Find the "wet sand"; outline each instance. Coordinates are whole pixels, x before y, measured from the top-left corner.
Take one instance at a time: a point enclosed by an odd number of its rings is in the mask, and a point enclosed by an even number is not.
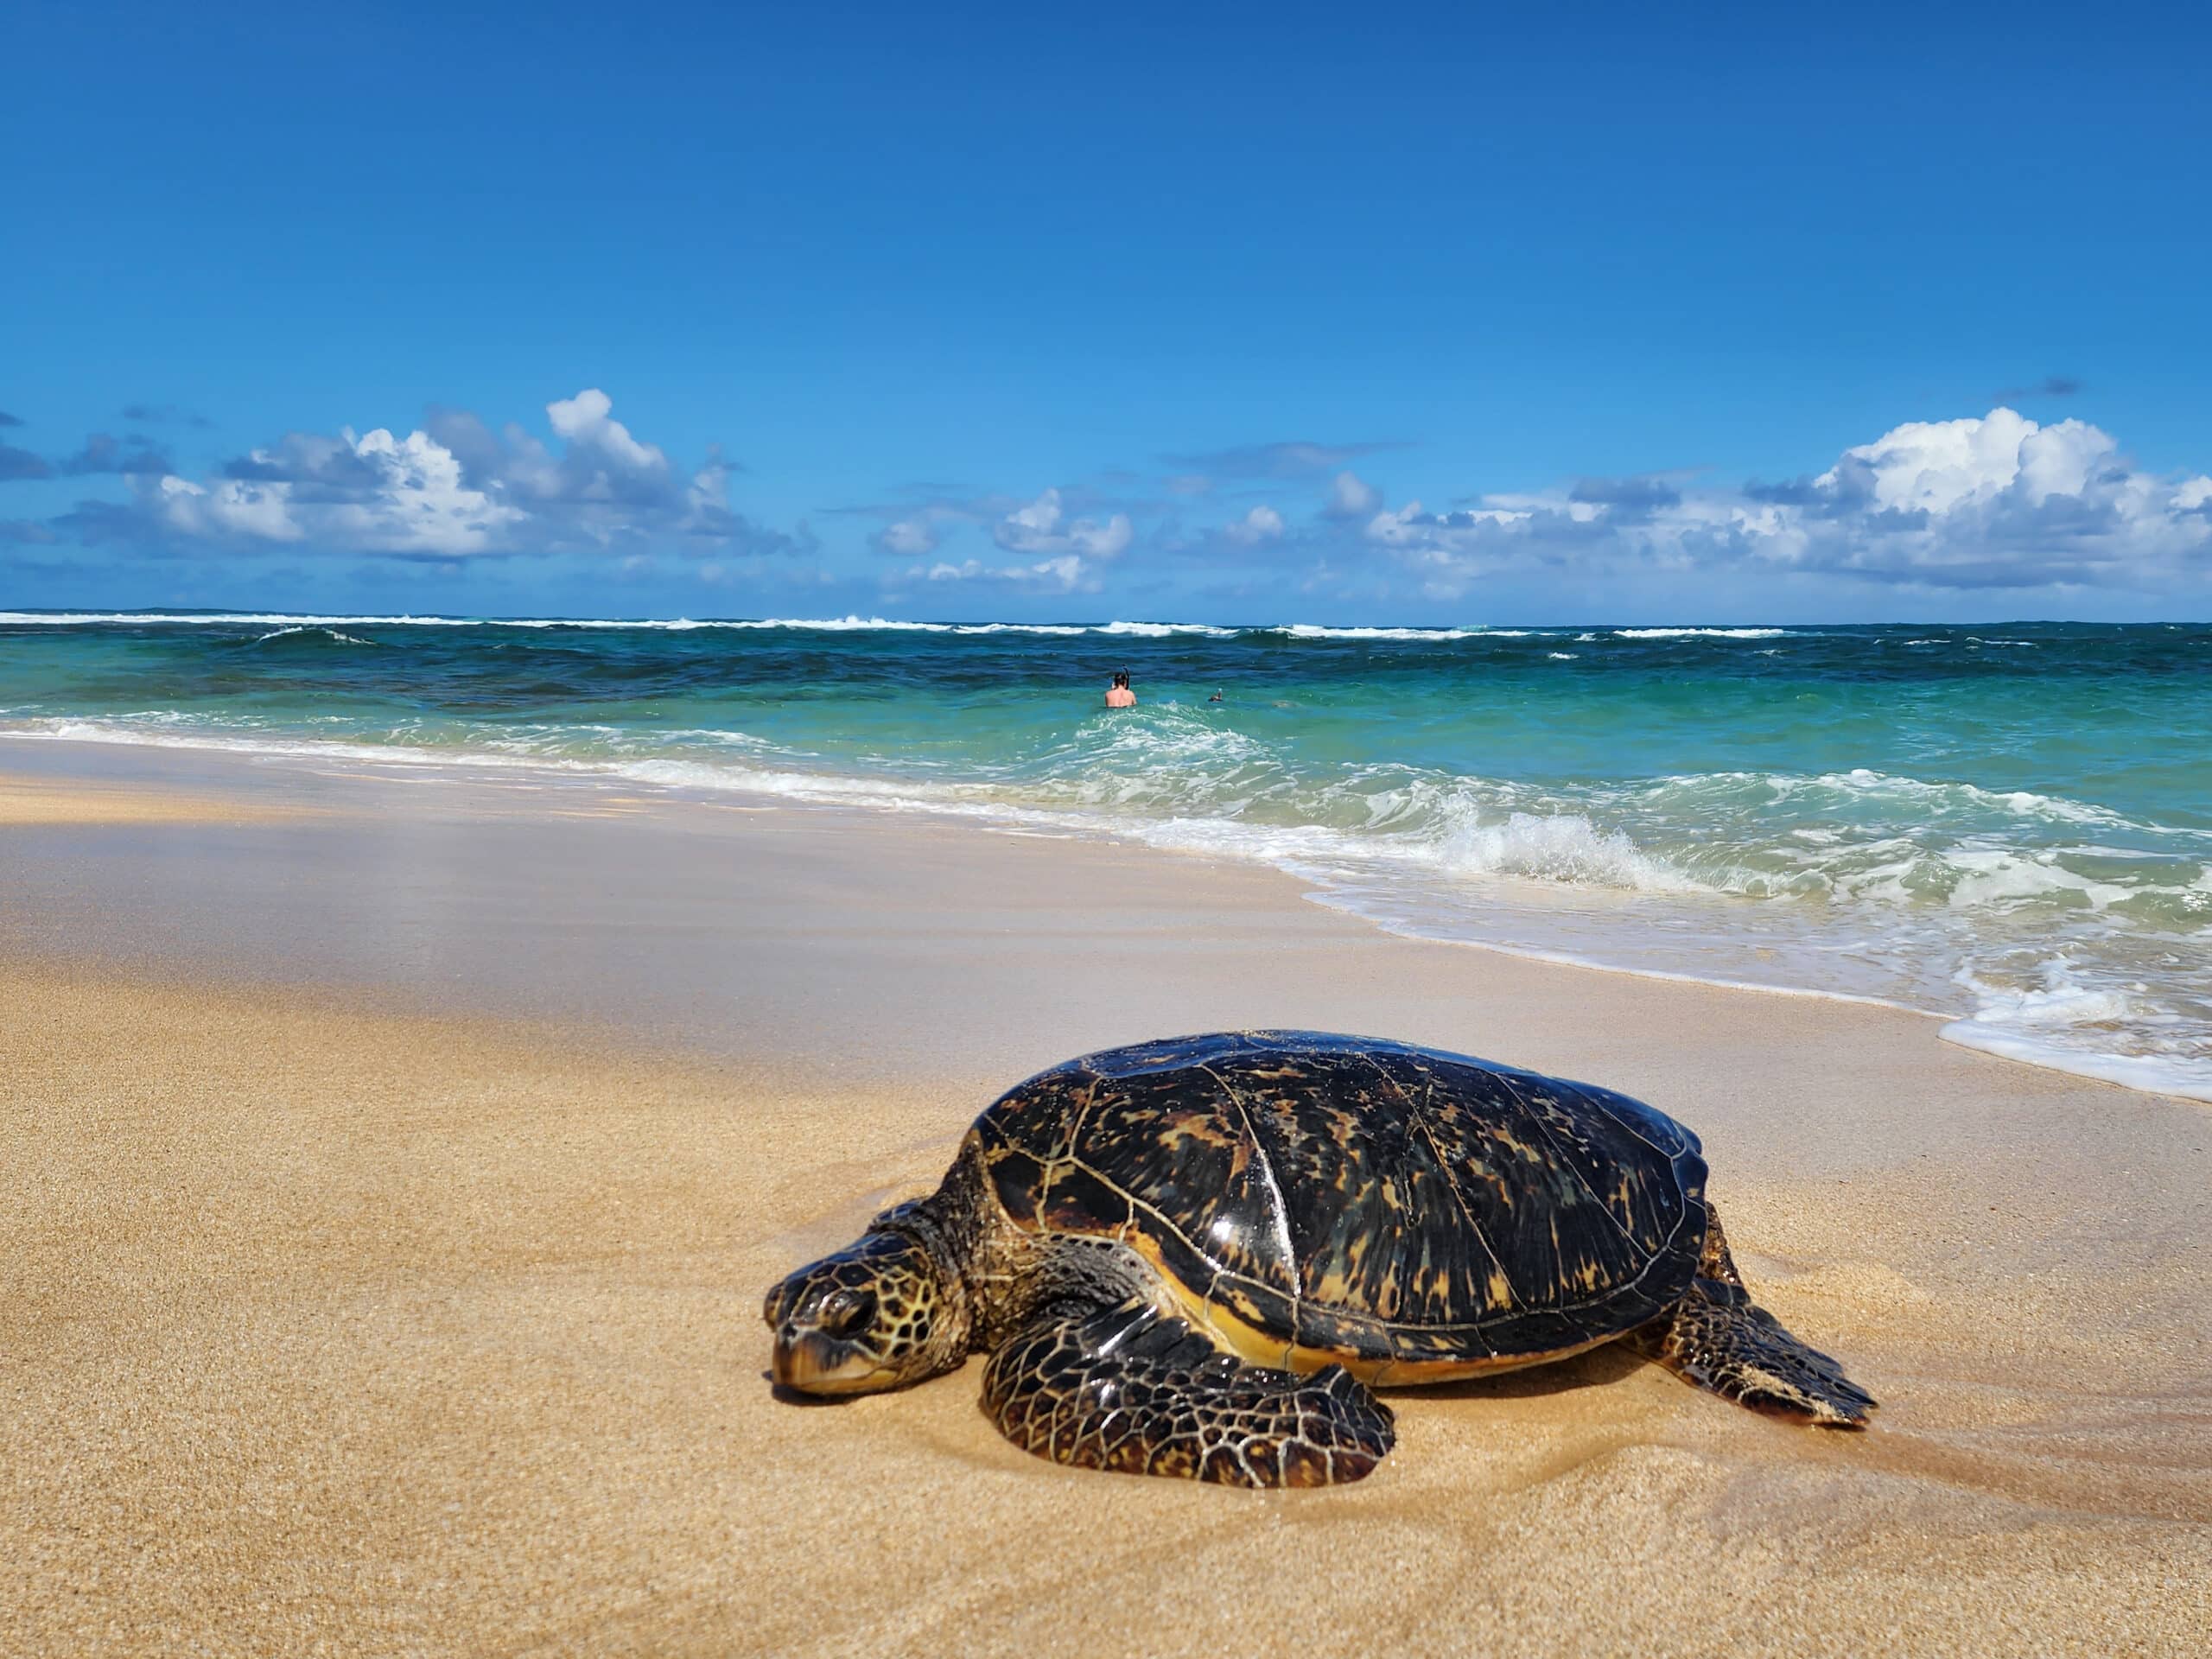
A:
[[[0,820],[0,1652],[1262,1654],[1292,1645],[1475,1653],[2181,1653],[2201,1649],[2212,1608],[2212,1110],[2006,1063],[1940,1043],[1933,1022],[1887,1010],[1632,979],[1385,937],[1255,868],[937,823],[664,798],[511,776],[426,778],[206,756],[10,745],[0,770],[44,787],[191,799],[189,811]],[[1741,1412],[1615,1351],[1476,1385],[1398,1393],[1399,1450],[1364,1484],[1270,1496],[1058,1470],[1001,1443],[975,1407],[979,1365],[904,1394],[810,1408],[771,1396],[760,1297],[784,1271],[849,1239],[877,1205],[933,1184],[966,1122],[997,1088],[1071,1052],[1166,1031],[1306,1024],[1426,1040],[1629,1089],[1701,1132],[1737,1254],[1761,1299],[1885,1401],[1867,1435],[1811,1433]]]
[[[179,791],[112,783],[99,778],[10,774],[0,771],[0,829],[32,826],[229,823],[295,815],[297,808],[283,808],[240,795],[197,797]]]

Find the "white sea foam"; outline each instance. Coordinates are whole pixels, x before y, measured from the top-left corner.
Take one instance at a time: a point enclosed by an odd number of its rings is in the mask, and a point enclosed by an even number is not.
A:
[[[1181,635],[1216,638],[1233,637],[1240,629],[1201,623],[1166,623],[1116,620],[1105,625],[1096,631],[1105,634],[1143,638],[1163,638]]]
[[[2063,954],[2041,963],[2036,985],[1988,984],[1968,967],[1956,977],[1978,1000],[1973,1014],[1943,1026],[1940,1035],[1957,1044],[2020,1061],[2140,1089],[2212,1101],[2212,1053],[2182,1040],[2147,1052],[2114,1052],[2110,1040],[2124,1028],[2143,1028],[2143,1012],[2124,989],[2085,982],[2073,961]]]
[[[988,635],[1013,632],[1049,636],[1067,636],[1080,635],[1091,631],[1087,626],[1074,625],[1000,623],[956,625],[950,629],[954,633],[963,635]]]
[[[1966,782],[1935,782],[1859,768],[1847,772],[1821,774],[1808,780],[1783,775],[1770,776],[1768,783],[1783,793],[1808,785],[1862,799],[1888,798],[1922,811],[1954,812],[1963,808],[2073,823],[2123,825],[2133,829],[2163,831],[2164,827],[2143,823],[2101,806],[2027,791],[1993,791]]]
[[[2120,884],[2091,880],[2061,866],[2053,853],[2025,855],[2003,849],[1962,847],[1949,849],[1943,861],[1960,874],[1947,900],[1955,910],[2016,906],[2024,901],[2046,901],[2063,894],[2076,899],[2088,909],[2101,912],[2133,895],[2137,890]]]
[[[1076,625],[1014,623],[958,624],[849,615],[842,618],[708,619],[472,618],[422,614],[298,614],[275,613],[54,613],[0,612],[0,626],[277,626],[287,629],[349,626],[624,630],[679,632],[709,629],[740,631],[789,630],[984,634],[1009,632],[1054,635],[1129,630],[1126,624],[1103,629]]]
[[[1665,861],[1644,852],[1624,831],[1603,830],[1580,813],[1535,814],[1516,810],[1501,823],[1464,823],[1448,827],[1433,843],[1437,861],[1460,873],[1510,874],[1548,881],[1597,886],[1636,892],[1688,892],[1702,890],[1700,883]]]
[[[273,626],[402,626],[467,627],[485,625],[474,620],[412,614],[378,615],[359,614],[331,615],[260,613],[169,613],[148,612],[58,613],[0,612],[0,626],[178,625],[247,625]],[[595,626],[548,620],[513,622],[508,626]]]
[[[1487,630],[1465,627],[1439,628],[1363,626],[1335,627],[1307,624],[1287,624],[1269,631],[1296,639],[1401,641],[1452,641],[1487,634],[1492,637],[1523,637],[1522,630]]]
[[[1643,639],[1690,637],[1703,637],[1746,639],[1783,637],[1789,631],[1778,627],[1721,627],[1676,626],[1618,629],[1614,631],[1616,638]]]
[[[344,632],[334,627],[317,626],[293,626],[276,629],[257,637],[254,643],[260,644],[290,637],[321,637],[341,643],[372,646],[373,643]]]
[[[62,613],[0,612],[0,626],[257,626],[284,628],[362,626],[608,631],[691,632],[702,630],[938,633],[972,636],[1015,633],[1061,638],[1087,634],[1153,639],[1181,636],[1223,639],[1245,632],[1274,632],[1300,639],[1354,639],[1403,640],[1449,640],[1484,635],[1502,638],[1527,637],[1528,630],[1451,627],[1338,627],[1295,623],[1255,629],[1199,622],[1112,621],[1103,624],[1012,622],[957,623],[850,614],[837,618],[690,619],[460,617],[425,614],[301,614],[274,613],[66,612]]]
[[[1548,659],[1557,661],[1571,661],[1578,659],[1579,653],[1559,652],[1547,652]]]

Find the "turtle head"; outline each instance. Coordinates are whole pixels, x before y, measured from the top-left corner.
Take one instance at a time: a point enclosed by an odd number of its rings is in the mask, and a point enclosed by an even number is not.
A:
[[[769,1293],[763,1313],[773,1333],[773,1376],[777,1383],[804,1393],[829,1396],[876,1392],[914,1383],[956,1367],[967,1352],[968,1320],[961,1279],[941,1263],[925,1236],[878,1224],[851,1247],[793,1273]]]

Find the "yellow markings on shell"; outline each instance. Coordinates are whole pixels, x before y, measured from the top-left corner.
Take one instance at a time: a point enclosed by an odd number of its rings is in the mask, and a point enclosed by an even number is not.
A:
[[[1157,1282],[1166,1294],[1160,1305],[1161,1313],[1185,1319],[1195,1331],[1211,1336],[1219,1347],[1248,1363],[1309,1375],[1332,1364],[1342,1365],[1362,1382],[1396,1387],[1438,1383],[1516,1370],[1570,1357],[1613,1338],[1611,1334],[1553,1351],[1525,1355],[1452,1357],[1416,1360],[1357,1356],[1344,1351],[1301,1344],[1254,1325],[1222,1303],[1200,1295],[1165,1268],[1155,1244],[1140,1231],[1125,1241],[1155,1269]]]
[[[1487,1281],[1486,1292],[1490,1304],[1494,1307],[1501,1308],[1511,1306],[1514,1302],[1512,1289],[1510,1283],[1502,1271],[1494,1269]]]
[[[1375,1313],[1386,1320],[1393,1318],[1397,1312],[1399,1304],[1398,1282],[1395,1275],[1386,1274],[1375,1287],[1375,1293],[1370,1299]],[[1342,1299],[1344,1294],[1339,1291],[1338,1298],[1319,1297],[1315,1300],[1327,1300]]]

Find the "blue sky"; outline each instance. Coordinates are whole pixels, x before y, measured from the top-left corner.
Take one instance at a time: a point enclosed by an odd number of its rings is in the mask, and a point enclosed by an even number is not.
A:
[[[1044,8],[125,8],[17,3],[0,86],[9,251],[1,272],[0,604],[491,613],[1516,621],[2212,616],[2212,100],[2202,95],[2212,25],[2179,10],[1862,7],[1811,22],[1793,8],[1149,7]]]

